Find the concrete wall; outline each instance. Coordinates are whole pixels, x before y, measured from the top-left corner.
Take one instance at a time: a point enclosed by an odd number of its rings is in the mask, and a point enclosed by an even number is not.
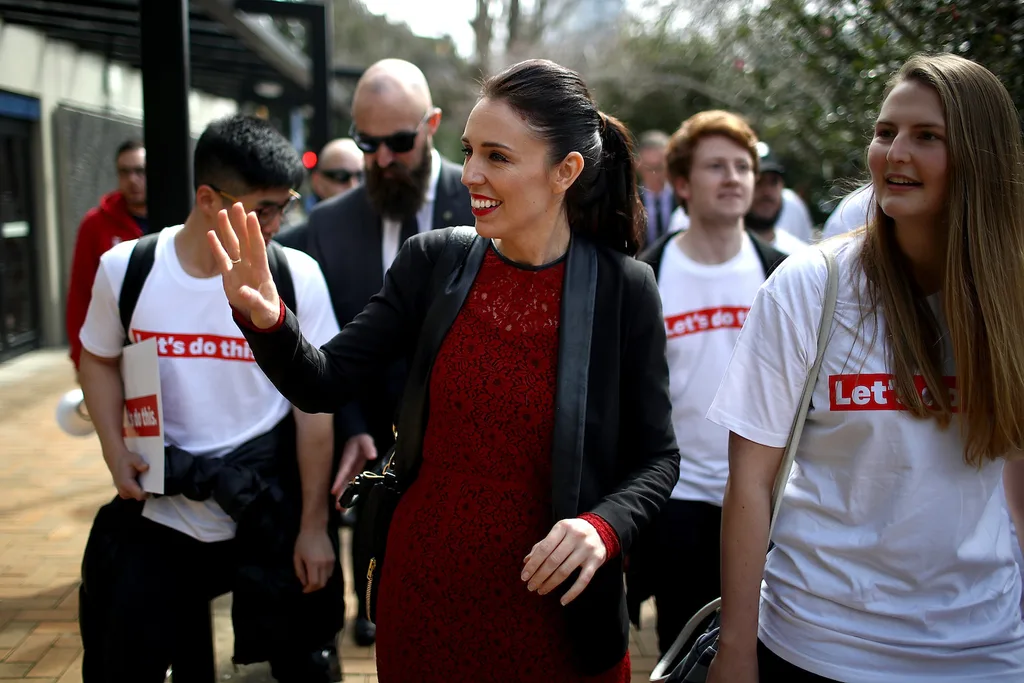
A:
[[[33,157],[36,217],[35,223],[41,332],[44,345],[61,344],[64,339],[63,310],[65,274],[63,251],[73,249],[73,244],[63,244],[58,200],[60,193],[52,118],[57,105],[64,104],[142,123],[142,79],[139,71],[120,64],[106,63],[100,55],[81,51],[71,44],[48,40],[41,32],[0,22],[0,89],[40,99],[41,119],[35,128]],[[236,102],[193,92],[190,101],[190,126],[197,135],[210,121],[236,111]]]

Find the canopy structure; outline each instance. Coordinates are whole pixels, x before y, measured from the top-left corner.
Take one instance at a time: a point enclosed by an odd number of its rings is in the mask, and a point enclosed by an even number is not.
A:
[[[240,102],[251,102],[291,110],[303,108],[311,112],[305,146],[317,150],[330,139],[332,113],[346,115],[347,100],[333,79],[358,77],[361,69],[334,68],[331,63],[331,5],[323,0],[292,2],[276,0],[29,0],[0,0],[0,22],[29,27],[50,37],[142,70],[144,127],[147,155],[150,225],[159,226],[179,224],[190,210],[192,197],[188,96],[191,89]],[[278,30],[271,17],[299,19],[305,26],[305,50],[298,48]]]

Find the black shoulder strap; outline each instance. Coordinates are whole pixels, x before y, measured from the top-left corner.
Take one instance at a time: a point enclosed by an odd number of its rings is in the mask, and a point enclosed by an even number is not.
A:
[[[268,264],[279,295],[290,310],[297,316],[298,314],[296,297],[294,285],[289,266],[287,256],[284,252],[283,247],[272,240],[267,245],[267,252]]]
[[[748,229],[747,232],[751,238],[765,274],[765,279],[767,279],[781,263],[785,259],[787,255],[773,247]]]
[[[155,254],[159,233],[152,233],[144,236],[138,240],[130,256],[119,298],[119,313],[125,336],[125,345],[130,343],[129,326],[144,284],[155,263]],[[297,315],[297,307],[294,286],[287,260],[282,247],[271,241],[267,248],[268,261],[272,276],[278,289],[279,294],[290,309]]]
[[[657,282],[660,275],[660,266],[664,252],[669,242],[683,231],[677,230],[666,233],[657,239],[640,253],[637,258],[651,266]]]
[[[138,239],[130,255],[118,302],[120,317],[125,336],[123,345],[128,345],[130,341],[130,323],[144,284],[155,262],[155,252],[160,233],[151,233]]]

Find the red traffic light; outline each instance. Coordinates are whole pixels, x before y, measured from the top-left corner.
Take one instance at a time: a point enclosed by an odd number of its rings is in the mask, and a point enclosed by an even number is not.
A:
[[[317,154],[312,151],[306,151],[302,156],[302,161],[304,166],[308,169],[312,169],[316,166],[317,162]]]

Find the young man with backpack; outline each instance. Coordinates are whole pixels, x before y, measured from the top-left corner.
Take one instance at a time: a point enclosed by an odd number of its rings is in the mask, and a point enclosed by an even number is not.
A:
[[[704,419],[728,365],[737,336],[759,287],[785,256],[744,228],[744,217],[751,208],[759,160],[756,134],[740,116],[724,111],[704,111],[688,119],[672,137],[666,152],[668,175],[677,195],[685,201],[691,221],[688,230],[666,234],[638,257],[652,266],[659,285],[666,328],[674,427],[681,454],[680,477],[662,513],[631,553],[627,580],[630,615],[638,624],[640,603],[652,594],[656,601],[659,648],[664,655],[691,615],[720,594],[719,562],[722,501],[728,473],[728,432]]]
[[[266,122],[251,117],[235,116],[212,123],[198,140],[194,153],[195,203],[185,223],[113,248],[102,257],[82,331],[81,385],[119,496],[97,513],[85,553],[80,598],[80,624],[85,652],[84,683],[162,683],[168,667],[183,658],[187,635],[212,598],[232,590],[236,665],[269,660],[274,677],[283,683],[319,683],[333,680],[326,652],[342,625],[337,542],[329,493],[332,465],[332,417],[301,413],[288,404],[258,368],[224,301],[221,280],[206,239],[220,211],[236,203],[256,214],[267,239],[277,231],[283,213],[293,204],[304,172],[296,150]],[[165,494],[149,495],[142,490],[137,477],[148,468],[140,456],[127,450],[122,433],[124,399],[120,360],[123,345],[156,338],[163,407],[165,450]],[[270,244],[274,277],[313,343],[323,344],[338,332],[324,279],[315,261],[296,251]]]

